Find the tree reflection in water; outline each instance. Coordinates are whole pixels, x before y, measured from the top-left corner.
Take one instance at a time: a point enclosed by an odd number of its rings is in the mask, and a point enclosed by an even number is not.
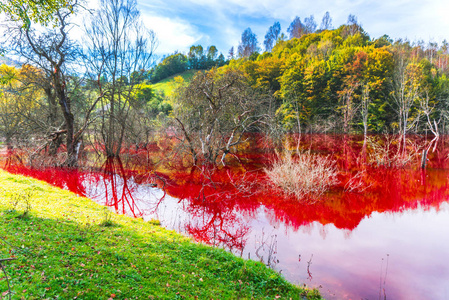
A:
[[[133,197],[133,191],[128,182],[129,176],[123,166],[121,159],[118,157],[108,157],[101,168],[103,175],[103,180],[105,188],[105,205],[114,208],[116,212],[124,214],[129,214],[135,217],[142,217],[142,211],[137,207],[136,202]]]
[[[440,210],[449,197],[448,183],[449,167],[448,163],[449,145],[447,140],[443,139],[432,145],[426,170],[420,170],[418,156],[416,164],[405,167],[389,167],[370,160],[373,150],[363,139],[345,136],[311,135],[301,137],[301,147],[323,155],[330,155],[336,160],[340,170],[340,184],[313,205],[304,204],[283,195],[267,182],[263,170],[268,164],[273,154],[263,149],[241,153],[239,158],[244,163],[224,168],[184,170],[180,168],[174,169],[164,175],[155,173],[148,163],[142,163],[147,157],[147,153],[140,161],[138,156],[124,162],[116,158],[106,160],[99,170],[35,169],[27,168],[11,155],[4,165],[9,171],[35,177],[60,187],[97,199],[102,198],[105,204],[112,207],[118,212],[146,218],[158,217],[164,226],[175,228],[190,235],[198,241],[225,248],[242,256],[260,260],[271,267],[283,271],[289,280],[296,281],[294,272],[301,272],[301,280],[319,284],[324,283],[332,290],[324,293],[331,296],[337,287],[352,297],[368,297],[388,294],[394,296],[405,292],[406,287],[385,285],[387,261],[383,261],[381,283],[379,288],[379,271],[374,271],[376,279],[358,278],[361,287],[350,289],[354,279],[347,274],[358,274],[360,267],[353,266],[344,277],[331,268],[324,268],[322,260],[327,256],[332,257],[334,245],[313,247],[312,243],[296,245],[303,237],[289,245],[292,236],[314,235],[314,227],[320,227],[321,242],[334,239],[335,232],[332,228],[344,231],[345,239],[349,240],[362,221],[380,214],[401,216],[410,211],[418,213]],[[400,239],[414,247],[420,247],[406,231],[393,239]],[[375,294],[365,294],[363,280],[375,287]],[[388,269],[389,280],[396,280],[394,268],[390,262]],[[366,251],[362,244],[358,258],[367,256]],[[389,237],[382,233],[376,245]],[[405,261],[408,268],[417,262]],[[423,138],[417,137],[415,143],[422,142]],[[361,186],[348,190],[348,185]],[[286,253],[282,247],[294,249]],[[343,262],[332,261],[337,267]],[[375,224],[376,228],[382,228],[384,224]],[[296,266],[301,266],[301,270],[294,271]],[[381,257],[375,257],[376,265]],[[387,293],[387,287],[393,290]],[[356,248],[350,250],[358,253]]]

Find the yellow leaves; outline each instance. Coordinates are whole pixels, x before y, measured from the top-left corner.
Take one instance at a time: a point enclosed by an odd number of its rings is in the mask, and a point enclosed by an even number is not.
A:
[[[176,84],[183,84],[185,81],[183,77],[181,76],[178,76],[174,77],[174,80]]]
[[[0,66],[0,84],[11,87],[17,84],[17,77],[19,72],[18,71],[15,67],[6,65],[7,64],[3,64],[1,65]]]

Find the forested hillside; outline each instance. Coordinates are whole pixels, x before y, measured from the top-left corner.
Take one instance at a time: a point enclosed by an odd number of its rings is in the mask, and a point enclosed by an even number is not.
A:
[[[244,70],[253,88],[267,90],[275,95],[277,108],[277,116],[285,129],[292,130],[298,126],[298,119],[309,131],[322,132],[383,132],[425,131],[428,126],[435,130],[435,122],[441,126],[445,123],[447,116],[447,104],[449,93],[448,68],[448,46],[446,42],[439,47],[434,43],[426,47],[422,44],[413,44],[406,40],[393,41],[386,36],[376,39],[370,39],[369,35],[357,24],[341,26],[337,29],[307,34],[288,40],[278,40],[272,51],[261,54],[253,54],[248,58],[232,60],[227,68]]]
[[[187,55],[182,53],[176,52],[174,54],[166,56],[160,63],[150,70],[149,75],[152,83],[156,83],[167,78],[167,77],[190,70],[204,70],[222,66],[227,62],[223,54],[222,53],[218,54],[218,49],[214,46],[208,47],[206,53],[201,45],[191,46]]]

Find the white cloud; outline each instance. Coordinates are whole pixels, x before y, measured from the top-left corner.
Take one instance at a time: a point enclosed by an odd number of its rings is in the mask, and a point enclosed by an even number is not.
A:
[[[156,54],[165,54],[174,52],[175,50],[184,51],[203,37],[202,33],[199,32],[191,25],[187,21],[176,18],[172,18],[149,15],[143,15],[142,17],[143,21],[147,28],[152,29],[156,34],[159,44],[158,48],[156,50]]]
[[[449,18],[445,15],[449,9],[449,1],[445,0],[424,1],[420,0],[399,0],[389,1],[367,0],[316,0],[312,2],[304,0],[287,0],[283,1],[265,0],[187,0],[180,2],[173,0],[155,0],[142,5],[142,15],[151,14],[151,22],[147,23],[148,27],[156,31],[160,42],[159,53],[168,53],[178,50],[183,51],[193,44],[201,44],[205,46],[212,44],[218,46],[220,51],[226,52],[232,45],[237,46],[242,31],[249,27],[256,33],[261,44],[268,28],[275,21],[280,21],[284,33],[296,15],[303,19],[314,14],[316,22],[320,25],[322,17],[326,11],[330,12],[334,28],[346,23],[349,14],[354,14],[370,36],[376,38],[384,34],[390,35],[393,39],[402,38],[407,38],[414,41],[419,39],[441,41],[449,38],[447,31],[449,27]]]

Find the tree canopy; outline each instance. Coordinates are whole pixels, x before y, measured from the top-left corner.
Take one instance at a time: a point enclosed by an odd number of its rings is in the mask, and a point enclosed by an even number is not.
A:
[[[251,59],[232,60],[227,68],[243,70],[254,88],[271,90],[277,101],[277,115],[286,130],[295,130],[299,120],[307,130],[316,131],[358,132],[362,130],[365,119],[368,132],[397,131],[404,133],[412,127],[416,130],[424,130],[428,127],[424,112],[428,110],[422,108],[420,103],[429,95],[432,106],[431,120],[442,120],[442,114],[446,114],[448,68],[447,63],[449,56],[448,50],[443,45],[439,48],[432,44],[426,46],[399,40],[394,43],[387,35],[372,40],[358,23],[356,16],[349,16],[348,23],[334,30],[307,33],[306,27],[297,16],[288,29],[291,36],[290,41],[278,40],[272,50]],[[331,25],[330,17],[327,13],[323,18],[322,29],[329,29]],[[407,95],[411,96],[408,107],[402,107],[405,100],[398,100],[397,95]],[[399,79],[399,53],[403,58],[403,70]],[[363,102],[367,105],[364,114],[361,107]],[[396,86],[404,86],[407,90],[397,90]]]
[[[47,25],[51,22],[55,22],[57,21],[54,15],[58,10],[65,7],[71,9],[74,1],[60,0],[42,0],[38,1],[28,0],[0,0],[0,13],[4,13],[12,20],[21,22],[25,26],[29,26],[31,22],[39,23],[43,25]]]

